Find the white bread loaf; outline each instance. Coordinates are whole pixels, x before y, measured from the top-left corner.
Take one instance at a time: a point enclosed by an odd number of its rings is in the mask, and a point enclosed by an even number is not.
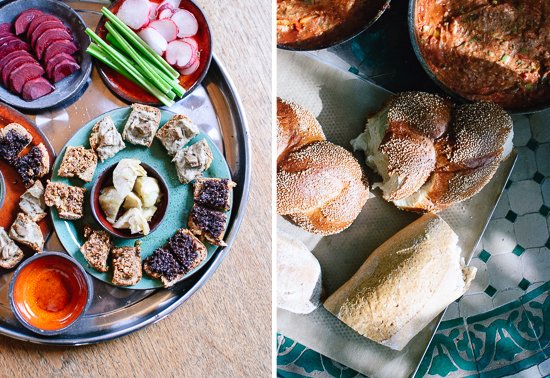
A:
[[[374,341],[396,350],[402,350],[411,339],[450,304],[466,292],[476,273],[476,268],[465,266],[460,249],[457,245],[458,237],[444,220],[433,214],[426,214],[393,236],[374,251],[356,273],[342,286],[325,301],[324,307],[352,329]]]

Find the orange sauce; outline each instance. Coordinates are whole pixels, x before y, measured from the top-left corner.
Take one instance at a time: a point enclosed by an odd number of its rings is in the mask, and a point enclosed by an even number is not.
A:
[[[56,256],[48,256],[33,261],[21,270],[14,284],[13,295],[15,307],[20,315],[28,324],[43,330],[58,330],[66,327],[75,321],[83,311],[86,305],[88,293],[85,278],[75,265],[63,258]]]

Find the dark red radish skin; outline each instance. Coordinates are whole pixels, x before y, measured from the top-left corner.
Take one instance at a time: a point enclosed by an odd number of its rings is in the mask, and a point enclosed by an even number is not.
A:
[[[43,15],[43,12],[37,9],[32,9],[32,8],[24,11],[19,15],[15,22],[15,32],[18,36],[26,32],[30,24],[33,20],[39,16]]]
[[[27,56],[32,57],[32,55],[27,51],[21,50],[17,50],[10,53],[6,56],[4,58],[0,59],[0,75],[6,65],[12,60],[22,56]]]
[[[33,79],[28,80],[23,87],[22,92],[22,98],[27,101],[32,101],[44,96],[50,93],[55,89],[53,85],[48,82],[44,77],[38,77]]]
[[[48,30],[57,28],[66,29],[65,25],[59,21],[46,21],[38,26],[32,34],[30,41],[32,47],[34,48],[36,45],[36,40],[44,33]]]
[[[12,33],[12,24],[10,23],[4,23],[0,24],[0,33],[4,33],[8,32]]]
[[[6,56],[11,52],[19,50],[30,51],[30,48],[28,44],[20,40],[16,40],[16,41],[9,42],[8,44],[1,47],[0,50],[0,59],[4,58]]]
[[[34,63],[38,64],[38,63],[35,58],[29,55],[30,56],[21,56],[12,60],[6,64],[6,65],[2,71],[2,82],[6,87],[8,83],[8,78],[11,73],[12,72],[17,68],[26,63]]]
[[[46,62],[45,61],[46,67],[46,73],[47,77],[52,77],[52,72],[55,66],[62,61],[66,60],[77,63],[74,57],[65,53],[60,53],[52,58],[52,59]]]
[[[37,63],[25,63],[11,72],[9,76],[9,86],[12,91],[16,93],[20,94],[25,83],[29,80],[42,76],[45,72],[43,68]]]
[[[43,62],[47,62],[57,55],[61,53],[65,53],[71,55],[78,51],[78,49],[75,44],[71,41],[67,40],[56,40],[49,45],[46,49],[43,55],[42,60]]]
[[[36,42],[35,53],[38,58],[41,59],[43,55],[44,50],[49,46],[55,41],[64,40],[71,40],[72,38],[70,34],[64,29],[57,28],[55,29],[50,29],[45,32],[38,38]]]
[[[54,84],[68,76],[79,69],[80,67],[75,61],[64,60],[56,65],[53,70],[50,78]]]
[[[43,15],[36,17],[30,24],[28,28],[26,36],[27,36],[27,39],[31,39],[32,35],[36,28],[42,24],[42,23],[50,21],[59,21],[61,22],[58,18],[50,14],[43,14]]]

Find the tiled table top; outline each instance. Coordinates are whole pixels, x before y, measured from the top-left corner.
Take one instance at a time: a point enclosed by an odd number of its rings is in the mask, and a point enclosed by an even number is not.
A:
[[[510,375],[521,377],[550,377],[550,145],[550,110],[529,115],[514,116],[514,144],[518,153],[518,159],[510,179],[471,262],[478,270],[476,277],[468,293],[450,305],[418,371],[417,376],[473,376],[500,377]],[[355,372],[281,335],[278,339],[278,375],[286,377],[360,376]]]

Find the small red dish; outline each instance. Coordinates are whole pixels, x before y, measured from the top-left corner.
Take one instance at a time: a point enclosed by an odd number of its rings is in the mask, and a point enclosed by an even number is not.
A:
[[[90,203],[91,203],[92,214],[101,227],[114,236],[125,239],[135,239],[144,237],[142,233],[132,234],[129,229],[118,229],[113,227],[111,223],[107,221],[106,216],[101,207],[99,201],[99,197],[101,193],[102,189],[113,185],[113,172],[117,163],[103,171],[99,177],[95,181],[92,187]],[[160,174],[152,167],[145,163],[141,162],[140,164],[145,170],[148,176],[157,179],[160,189],[160,201],[157,205],[157,210],[149,223],[150,230],[149,235],[159,226],[162,221],[167,210],[169,199],[169,192],[166,183]],[[122,207],[119,211],[119,217],[123,210]]]
[[[197,34],[193,37],[198,42],[200,54],[200,63],[199,67],[192,75],[186,76],[181,75],[179,79],[181,85],[185,88],[186,92],[183,97],[187,97],[202,81],[206,75],[209,68],[212,57],[212,43],[210,29],[206,18],[200,7],[190,0],[181,0],[179,9],[184,9],[192,13],[198,21],[199,27]],[[107,87],[119,97],[124,100],[131,103],[140,103],[155,106],[163,105],[155,97],[135,83],[110,68],[95,60],[100,75]],[[95,31],[98,36],[105,40],[107,32],[105,26],[106,18],[102,17]],[[119,9],[125,0],[117,0],[112,3],[109,10],[116,14]],[[160,4],[163,0],[150,0],[150,2]],[[181,100],[176,97],[175,101]]]

